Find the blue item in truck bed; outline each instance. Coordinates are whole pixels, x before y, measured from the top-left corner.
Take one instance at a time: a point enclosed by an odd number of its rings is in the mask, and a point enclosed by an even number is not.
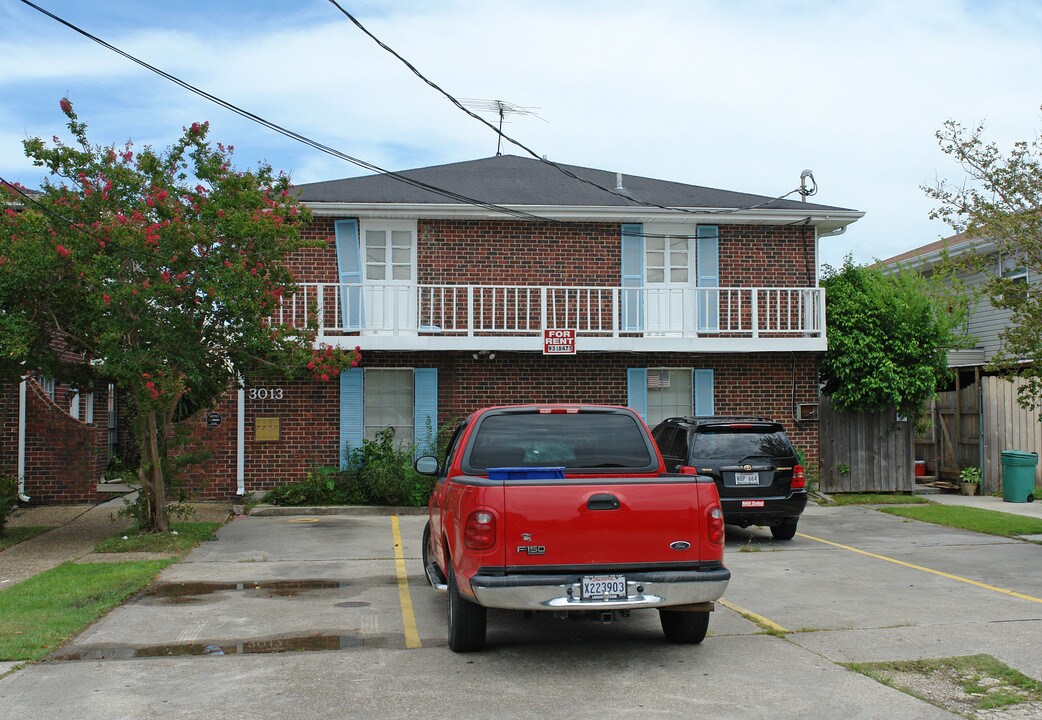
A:
[[[563,479],[565,467],[491,467],[487,469],[489,480],[532,480],[555,479]]]

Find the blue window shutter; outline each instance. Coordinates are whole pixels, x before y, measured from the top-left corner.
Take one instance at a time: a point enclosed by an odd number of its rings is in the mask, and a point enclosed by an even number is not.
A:
[[[719,269],[719,227],[711,225],[699,225],[696,229],[696,259],[697,287],[702,288],[718,288],[720,284]],[[719,328],[719,294],[715,291],[698,291],[698,308],[697,323],[699,332],[717,332]]]
[[[628,406],[637,412],[647,422],[647,368],[629,368],[627,371],[627,402]]]
[[[715,414],[714,407],[714,369],[694,369],[694,412],[695,416],[710,416]]]
[[[643,224],[623,224],[621,242],[621,295],[621,331],[626,332],[639,332],[643,330],[644,249],[643,236]]]
[[[358,221],[353,219],[335,221],[336,250],[340,288],[341,322],[344,330],[360,330],[362,325],[362,276],[360,254]]]
[[[438,373],[437,368],[419,368],[414,371],[414,437],[417,457],[424,455],[432,455],[436,452],[438,424]]]
[[[342,372],[340,377],[340,468],[345,470],[351,450],[361,449],[364,433],[363,385],[364,371],[360,368],[352,368]]]

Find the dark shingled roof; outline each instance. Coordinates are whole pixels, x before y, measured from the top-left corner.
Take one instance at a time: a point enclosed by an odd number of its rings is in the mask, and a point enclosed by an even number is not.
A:
[[[545,162],[512,155],[504,155],[475,160],[401,171],[399,175],[485,203],[513,206],[535,206],[638,207],[639,203],[572,178]],[[767,209],[840,210],[844,209],[792,200],[774,200],[764,196],[722,190],[623,174],[623,193],[641,201],[669,207],[702,208],[749,208],[755,206]],[[416,187],[386,175],[374,175],[298,185],[297,190],[303,202],[432,204],[464,204],[459,201],[430,190]],[[616,172],[560,164],[567,170],[604,188],[615,189]]]

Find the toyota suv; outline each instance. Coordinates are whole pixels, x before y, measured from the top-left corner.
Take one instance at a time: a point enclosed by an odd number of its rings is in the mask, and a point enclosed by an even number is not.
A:
[[[768,526],[775,540],[790,540],[795,534],[799,518],[807,503],[805,473],[794,448],[780,423],[765,418],[747,417],[678,417],[665,420],[654,428],[653,435],[665,462],[668,471],[694,473],[711,477],[717,485],[723,509],[725,523],[745,527],[752,525]]]

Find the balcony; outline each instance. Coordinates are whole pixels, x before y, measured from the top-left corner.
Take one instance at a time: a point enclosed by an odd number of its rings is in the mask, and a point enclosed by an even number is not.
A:
[[[825,351],[826,343],[823,288],[659,288],[484,285],[350,284],[302,283],[271,317],[271,321],[302,327],[309,317],[318,323],[318,343],[345,346],[362,345],[365,350],[543,351],[543,329],[574,329],[577,352],[760,352]]]

